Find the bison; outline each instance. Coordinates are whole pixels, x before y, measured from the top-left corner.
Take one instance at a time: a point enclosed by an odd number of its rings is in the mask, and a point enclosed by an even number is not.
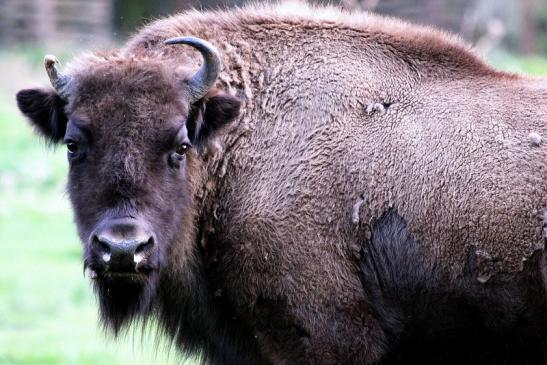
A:
[[[79,55],[62,71],[54,57],[46,56],[45,67],[54,88],[24,89],[17,94],[18,107],[48,143],[66,145],[69,168],[68,191],[84,253],[84,263],[97,294],[102,322],[115,333],[137,321],[157,320],[160,332],[172,340],[183,353],[190,353],[211,364],[400,364],[419,363],[542,364],[546,350],[545,242],[547,191],[547,85],[547,81],[493,70],[456,37],[431,29],[377,16],[296,4],[253,6],[227,11],[205,12],[192,11],[153,22],[142,29],[121,49]]]

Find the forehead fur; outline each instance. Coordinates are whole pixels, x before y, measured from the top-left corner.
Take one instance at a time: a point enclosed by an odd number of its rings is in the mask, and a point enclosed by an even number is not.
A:
[[[96,99],[106,97],[112,98],[119,94],[128,102],[134,97],[154,103],[171,103],[177,100],[182,100],[188,96],[184,87],[184,82],[190,75],[190,71],[182,68],[169,59],[131,56],[123,56],[116,52],[108,53],[85,53],[74,60],[68,65],[66,72],[74,79],[74,89],[71,93],[76,96],[77,103],[90,99]]]

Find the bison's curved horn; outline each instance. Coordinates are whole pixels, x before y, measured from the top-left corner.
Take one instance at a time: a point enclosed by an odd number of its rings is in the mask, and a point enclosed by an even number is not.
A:
[[[187,44],[197,49],[202,55],[204,59],[204,63],[197,72],[193,75],[189,81],[190,91],[194,102],[198,100],[204,96],[214,84],[222,68],[219,52],[214,46],[205,40],[193,37],[176,37],[165,40],[164,44],[168,45],[179,44]]]
[[[44,59],[44,65],[49,78],[52,85],[55,89],[61,98],[66,101],[68,100],[68,85],[70,81],[70,77],[62,74],[58,68],[59,62],[55,56],[51,55],[46,55]]]

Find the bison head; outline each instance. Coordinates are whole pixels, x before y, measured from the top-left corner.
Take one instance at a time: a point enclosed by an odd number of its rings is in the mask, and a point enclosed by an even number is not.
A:
[[[185,43],[201,51],[204,61],[197,73],[178,64],[181,57],[165,56],[150,57],[116,54],[84,56],[64,75],[57,69],[57,61],[51,56],[47,56],[44,63],[54,89],[25,89],[17,94],[18,106],[39,133],[51,143],[66,144],[69,167],[68,190],[79,234],[84,246],[84,266],[90,271],[98,295],[103,321],[116,331],[137,315],[147,313],[153,306],[154,295],[175,254],[179,262],[192,257],[194,248],[188,242],[194,230],[195,213],[193,196],[199,179],[201,154],[209,137],[216,130],[237,117],[240,107],[239,99],[213,88],[221,68],[219,54],[211,44],[199,39],[188,37],[171,39],[166,44]]]

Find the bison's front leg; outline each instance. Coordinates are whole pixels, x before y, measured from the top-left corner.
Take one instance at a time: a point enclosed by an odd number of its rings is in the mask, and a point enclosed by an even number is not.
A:
[[[237,244],[219,240],[215,241],[218,250],[210,267],[216,280],[218,295],[234,305],[237,319],[234,324],[247,322],[251,327],[262,354],[274,364],[373,364],[383,355],[384,334],[376,319],[371,315],[357,271],[356,264],[348,259],[341,260],[334,255],[331,242],[310,242],[314,247],[323,249],[317,260],[313,257],[290,255],[279,250],[279,245],[274,242],[262,242],[246,238]],[[238,237],[243,237],[242,229],[248,228],[243,224],[238,226]]]

